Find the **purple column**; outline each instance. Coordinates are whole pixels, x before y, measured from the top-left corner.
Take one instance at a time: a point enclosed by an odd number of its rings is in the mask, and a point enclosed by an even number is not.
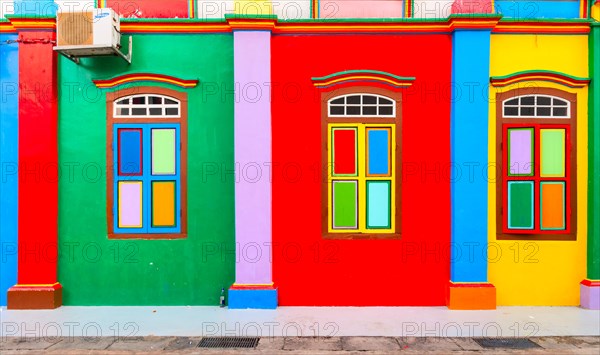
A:
[[[270,49],[271,35],[269,31],[249,31],[239,30],[234,32],[234,78],[236,86],[235,119],[234,128],[235,140],[236,182],[235,188],[236,238],[237,261],[236,266],[236,282],[229,291],[229,308],[277,308],[277,292],[272,282],[271,246],[272,238],[272,213],[271,209],[272,191],[271,180],[269,174],[272,155],[270,88],[271,74]]]

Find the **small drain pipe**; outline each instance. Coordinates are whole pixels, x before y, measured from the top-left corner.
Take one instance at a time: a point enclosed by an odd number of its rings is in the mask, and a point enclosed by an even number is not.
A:
[[[220,300],[220,307],[223,308],[225,307],[225,293],[224,286],[221,291]]]

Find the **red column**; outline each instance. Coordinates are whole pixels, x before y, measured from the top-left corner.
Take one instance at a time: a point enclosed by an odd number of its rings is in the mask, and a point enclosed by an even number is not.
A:
[[[19,139],[19,177],[18,220],[18,267],[17,284],[8,290],[7,309],[51,309],[62,305],[62,287],[57,281],[57,266],[58,190],[57,101],[57,83],[56,79],[57,55],[52,49],[55,33],[53,29],[17,28],[19,32]]]

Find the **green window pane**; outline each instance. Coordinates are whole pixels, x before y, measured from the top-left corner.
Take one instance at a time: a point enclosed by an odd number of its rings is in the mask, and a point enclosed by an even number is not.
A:
[[[357,229],[358,226],[357,221],[357,181],[333,181],[333,229]]]
[[[541,149],[541,177],[565,177],[565,129],[540,129]]]
[[[176,175],[176,133],[175,129],[152,129],[152,175]]]
[[[513,181],[508,183],[508,229],[534,229],[534,185],[532,181],[519,182]]]

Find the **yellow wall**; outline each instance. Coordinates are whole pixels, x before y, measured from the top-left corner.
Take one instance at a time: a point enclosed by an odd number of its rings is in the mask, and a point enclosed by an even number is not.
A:
[[[489,280],[497,289],[497,305],[568,305],[575,306],[580,304],[579,284],[586,276],[587,210],[587,178],[588,170],[587,161],[588,123],[587,88],[575,89],[556,84],[541,81],[521,83],[503,88],[490,87],[489,156],[490,162],[496,162],[496,109],[495,94],[526,86],[534,86],[554,88],[577,94],[577,241],[496,241],[496,181],[491,181],[489,185],[489,222],[488,233],[490,245],[489,252]],[[501,76],[528,70],[550,70],[580,77],[588,77],[588,36],[522,35],[492,35],[491,44],[491,76]]]
[[[600,21],[600,3],[596,3],[596,4],[592,6],[591,15],[595,20]]]
[[[235,13],[243,15],[268,15],[272,14],[272,5],[271,0],[235,0]]]

